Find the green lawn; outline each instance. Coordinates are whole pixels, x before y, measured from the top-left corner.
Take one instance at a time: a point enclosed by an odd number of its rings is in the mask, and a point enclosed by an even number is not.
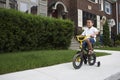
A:
[[[50,50],[46,51],[45,50],[41,51],[32,51],[22,52],[6,53],[0,54],[0,74],[3,74],[13,72],[25,70],[37,68],[48,66],[57,64],[64,63],[72,61],[72,59],[74,55],[77,51],[69,50]],[[107,53],[97,53],[97,56],[102,56],[107,55]]]
[[[105,50],[109,50],[120,51],[120,47],[100,47],[102,48],[97,48],[95,49]]]

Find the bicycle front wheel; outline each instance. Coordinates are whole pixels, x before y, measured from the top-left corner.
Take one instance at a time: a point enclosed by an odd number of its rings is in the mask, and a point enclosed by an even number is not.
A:
[[[78,69],[82,66],[83,62],[83,58],[81,54],[79,53],[80,54],[76,54],[73,58],[73,67],[76,69]]]

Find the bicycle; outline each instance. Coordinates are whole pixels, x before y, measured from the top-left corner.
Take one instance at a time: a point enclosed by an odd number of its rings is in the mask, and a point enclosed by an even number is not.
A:
[[[83,64],[84,61],[84,64],[88,64],[87,63],[91,66],[95,64],[96,62],[96,55],[94,51],[92,54],[88,54],[89,51],[87,47],[85,48],[84,49],[82,45],[84,40],[91,37],[87,36],[83,36],[77,35],[76,37],[78,41],[80,44],[80,48],[81,50],[76,53],[73,58],[73,67],[76,69],[82,68],[81,67]],[[100,65],[100,61],[98,61],[97,64],[98,68]],[[93,43],[92,46],[94,45]]]

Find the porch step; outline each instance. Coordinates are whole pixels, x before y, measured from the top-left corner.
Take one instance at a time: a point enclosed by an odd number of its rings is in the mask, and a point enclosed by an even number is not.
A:
[[[71,41],[71,45],[70,45],[69,49],[75,50],[79,49],[79,43],[80,42],[76,41],[77,40],[73,37]]]

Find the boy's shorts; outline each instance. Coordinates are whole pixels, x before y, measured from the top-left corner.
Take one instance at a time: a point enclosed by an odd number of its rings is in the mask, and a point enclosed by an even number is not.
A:
[[[90,41],[92,45],[96,42],[95,41],[94,38],[89,38]],[[87,42],[84,41],[82,45],[84,49],[85,48],[87,47]]]

